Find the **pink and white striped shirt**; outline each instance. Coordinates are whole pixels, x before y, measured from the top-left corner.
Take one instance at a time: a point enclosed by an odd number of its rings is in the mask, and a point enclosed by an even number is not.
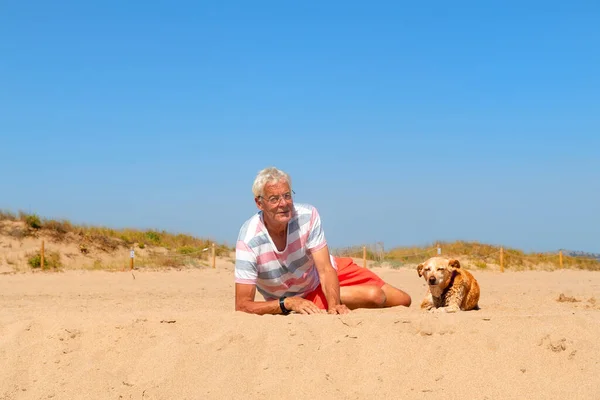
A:
[[[282,251],[278,251],[271,238],[264,224],[261,210],[244,223],[240,230],[236,246],[235,282],[243,284],[255,284],[258,290],[266,300],[272,300],[284,296],[304,296],[317,288],[320,283],[318,273],[311,253],[321,249],[327,245],[317,208],[307,204],[294,204],[292,219],[288,222],[287,243],[286,248]],[[330,255],[332,266],[336,268],[334,260]]]

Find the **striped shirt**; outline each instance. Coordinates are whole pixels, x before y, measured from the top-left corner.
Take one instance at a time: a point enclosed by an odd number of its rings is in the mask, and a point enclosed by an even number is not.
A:
[[[272,300],[284,296],[304,296],[317,288],[320,283],[318,273],[311,253],[321,249],[327,245],[317,208],[307,204],[294,204],[292,218],[288,223],[286,248],[282,251],[278,251],[271,238],[264,223],[262,211],[258,212],[243,224],[240,230],[236,245],[235,282],[243,284],[254,284],[266,300]],[[332,266],[336,268],[334,260],[330,255]]]

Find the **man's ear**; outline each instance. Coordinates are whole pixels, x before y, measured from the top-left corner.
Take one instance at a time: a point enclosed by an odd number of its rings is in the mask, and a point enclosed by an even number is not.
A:
[[[256,205],[259,210],[264,211],[261,203],[261,199],[260,197],[256,197],[254,198],[255,202]]]
[[[460,264],[458,260],[454,259],[450,259],[448,265],[451,269],[458,269],[460,268]]]
[[[424,265],[423,264],[419,264],[417,267],[417,271],[420,278],[422,275],[422,271],[424,267]]]

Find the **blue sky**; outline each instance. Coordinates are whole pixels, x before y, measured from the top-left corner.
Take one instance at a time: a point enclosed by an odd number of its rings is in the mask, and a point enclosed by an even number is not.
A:
[[[219,2],[89,2],[3,1],[0,14],[0,131],[0,209],[33,211],[43,216],[105,226],[165,229],[234,243],[241,224],[256,211],[250,188],[257,171],[272,164],[291,174],[297,202],[311,203],[319,209],[328,241],[334,247],[382,241],[386,246],[423,245],[439,240],[475,240],[533,251],[553,251],[561,248],[600,252],[600,3],[594,2],[402,2],[305,1]]]

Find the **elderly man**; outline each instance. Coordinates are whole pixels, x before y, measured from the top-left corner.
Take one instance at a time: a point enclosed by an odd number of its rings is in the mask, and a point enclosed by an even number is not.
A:
[[[328,313],[333,314],[344,314],[355,308],[373,308],[397,306],[410,306],[411,299],[408,294],[386,283],[371,271],[358,266],[349,258],[338,258],[330,255],[318,212],[315,207],[305,204],[294,204],[290,177],[284,172],[272,167],[259,172],[253,184],[254,201],[260,211],[244,223],[240,230],[236,246],[235,283],[235,310],[258,314],[286,314],[293,312],[304,314]],[[257,288],[266,301],[254,301]]]

